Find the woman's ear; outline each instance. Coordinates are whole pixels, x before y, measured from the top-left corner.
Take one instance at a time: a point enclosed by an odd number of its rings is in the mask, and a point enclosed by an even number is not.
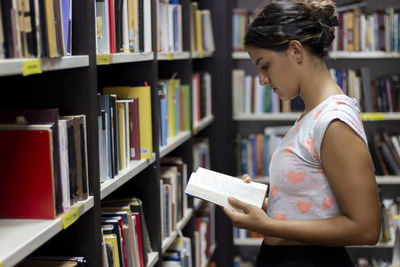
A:
[[[303,62],[304,50],[303,46],[302,45],[299,41],[295,40],[291,40],[289,43],[288,49],[289,55],[291,55],[294,59],[296,63],[300,64]]]

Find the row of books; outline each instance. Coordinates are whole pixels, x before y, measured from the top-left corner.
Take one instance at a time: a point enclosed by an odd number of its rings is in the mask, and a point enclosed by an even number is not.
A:
[[[371,155],[374,163],[375,169],[376,174],[381,175],[400,175],[400,136],[397,134],[390,134],[385,131],[379,132],[373,133],[373,140],[369,143]]]
[[[76,202],[87,199],[89,194],[86,125],[85,115],[63,116],[59,117],[59,109],[38,109],[36,110],[6,110],[0,111],[0,168],[3,172],[2,181],[0,192],[1,200],[10,204],[0,207],[0,218],[53,219],[66,211]]]
[[[195,257],[195,266],[204,266],[208,261],[212,255],[212,248],[215,248],[215,205],[211,203],[207,202],[201,205],[197,210],[195,214],[194,222],[195,226],[194,231]]]
[[[400,111],[400,74],[390,74],[379,76],[375,78],[371,76],[370,69],[362,66],[360,70],[349,69],[330,69],[331,76],[343,90],[349,96],[358,100],[358,105],[361,111],[366,112],[396,112]]]
[[[152,51],[151,8],[151,0],[96,0],[96,26],[97,54],[123,53],[143,52]]]
[[[182,6],[179,2],[179,0],[157,0],[158,5],[158,9],[157,11],[159,20],[158,21],[158,36],[157,51],[162,52],[183,52],[183,39],[182,16]]]
[[[233,107],[233,114],[238,114],[242,113],[247,114],[260,114],[269,113],[290,112],[303,110],[304,104],[302,100],[298,97],[290,101],[281,101],[278,95],[274,93],[268,85],[260,85],[258,76],[247,74],[244,69],[234,69],[232,72],[232,85]]]
[[[245,35],[250,22],[252,18],[252,17],[249,10],[241,8],[235,8],[234,10],[233,8],[232,25],[232,47],[234,51],[243,51],[245,50],[244,41]]]
[[[143,205],[140,199],[137,198],[121,199],[102,201],[102,210],[101,214],[102,218],[103,256],[103,262],[105,266],[122,267],[143,267],[147,266],[148,260],[148,255],[152,250],[143,210]]]
[[[176,229],[177,224],[184,216],[188,206],[187,197],[184,192],[187,182],[187,165],[181,158],[177,157],[175,158],[163,158],[161,162],[160,181],[161,219],[162,225],[161,234],[162,240],[170,236],[172,232]]]
[[[162,266],[167,267],[190,267],[194,266],[192,260],[192,256],[191,239],[188,237],[178,236],[171,245],[168,249],[162,256]]]
[[[398,52],[400,48],[399,36],[400,32],[399,26],[400,22],[399,17],[400,12],[392,7],[370,13],[365,12],[360,8],[358,7],[349,11],[338,13],[339,26],[335,30],[335,35],[336,37],[332,45],[332,51],[375,51]]]
[[[46,57],[54,58],[62,56],[71,55],[72,51],[72,0],[46,0],[42,1],[36,0],[26,0],[22,1],[8,0],[2,0],[0,6],[0,58],[23,58]]]
[[[193,145],[193,168],[195,171],[199,167],[209,169],[211,168],[210,163],[210,148],[209,139],[207,138],[196,138]]]
[[[211,85],[212,79],[211,74],[207,72],[201,72],[199,73],[194,73],[192,79],[192,100],[193,114],[192,112],[193,118],[193,126],[196,127],[200,122],[200,121],[206,117],[211,116],[212,112],[212,83]]]
[[[152,158],[153,151],[152,146],[151,101],[150,86],[134,87],[124,86],[126,87],[105,87],[103,90],[104,95],[99,95],[99,109],[98,113],[99,133],[99,150],[100,172],[101,181],[114,178],[120,171],[129,167],[132,160],[148,159]]]
[[[395,222],[395,218],[393,218],[399,214],[399,204],[398,199],[382,199],[381,202],[381,232],[379,242],[381,243],[385,243],[394,242],[395,238],[396,228],[397,226]]]
[[[191,51],[203,52],[204,51],[215,52],[215,46],[211,13],[209,9],[199,10],[197,2],[192,2],[190,8],[191,6],[190,15],[190,33],[191,47]]]
[[[255,232],[244,229],[242,229],[234,227],[233,232],[233,238],[236,239],[240,239],[257,238],[263,238],[264,236],[265,235]]]
[[[160,146],[166,146],[169,138],[171,138],[183,131],[190,131],[190,89],[189,85],[181,85],[180,80],[178,79],[171,79],[167,80],[161,80],[158,85],[158,99],[159,123],[160,127],[159,134]]]
[[[254,259],[250,259],[243,257],[240,255],[235,255],[233,261],[233,266],[236,267],[254,267],[255,265],[255,257],[254,255]]]
[[[76,257],[56,256],[36,256],[32,257],[29,257],[23,260],[15,266],[18,267],[34,267],[38,266],[49,267],[85,267],[87,266],[87,262],[86,258],[82,257]]]

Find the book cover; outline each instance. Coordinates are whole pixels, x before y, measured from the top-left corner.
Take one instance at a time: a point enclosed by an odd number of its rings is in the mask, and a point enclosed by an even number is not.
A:
[[[59,138],[58,140],[59,133],[58,126],[59,114],[58,109],[16,109],[12,110],[0,110],[0,123],[9,123],[32,124],[53,124],[54,126],[52,131],[53,135],[54,167],[54,171],[54,189],[56,202],[56,206],[57,214],[63,212],[62,205],[62,198],[61,193],[62,189],[61,184],[61,165],[59,155]]]
[[[46,125],[14,125],[0,124],[0,131],[0,168],[3,172],[2,181],[2,185],[0,188],[0,201],[7,204],[0,206],[0,218],[31,219],[53,219],[57,216],[56,209],[56,205],[54,181],[55,180],[53,168],[54,161],[53,158],[54,141],[52,132],[54,128],[54,124]]]
[[[140,103],[139,110],[139,119],[140,135],[141,157],[143,159],[151,159],[153,151],[152,138],[152,128],[151,105],[151,95],[149,86],[137,87],[104,87],[104,93],[111,94],[109,93],[115,94],[120,98],[138,98]]]
[[[132,102],[129,103],[130,134],[130,156],[131,160],[140,160],[140,134],[139,113],[139,100],[138,98],[134,98]]]

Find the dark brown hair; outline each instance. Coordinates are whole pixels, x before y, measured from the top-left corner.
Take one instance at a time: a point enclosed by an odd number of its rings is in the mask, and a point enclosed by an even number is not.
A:
[[[337,26],[337,21],[335,15],[336,6],[331,0],[271,0],[264,5],[250,25],[245,37],[245,45],[269,49],[277,52],[287,50],[290,40],[297,40],[313,54],[322,58],[327,55],[330,46],[334,38],[334,26]]]

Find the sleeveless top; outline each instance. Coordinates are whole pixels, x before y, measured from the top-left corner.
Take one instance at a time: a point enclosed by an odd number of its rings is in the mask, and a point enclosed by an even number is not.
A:
[[[288,131],[273,154],[269,168],[270,174],[270,188],[267,214],[272,218],[280,220],[300,220],[319,219],[333,217],[342,214],[333,191],[327,178],[320,160],[320,150],[324,135],[330,123],[334,120],[339,120],[343,122],[362,138],[367,146],[367,140],[360,116],[360,113],[356,105],[356,100],[344,95],[331,95],[323,101],[294,124],[292,128]]]

